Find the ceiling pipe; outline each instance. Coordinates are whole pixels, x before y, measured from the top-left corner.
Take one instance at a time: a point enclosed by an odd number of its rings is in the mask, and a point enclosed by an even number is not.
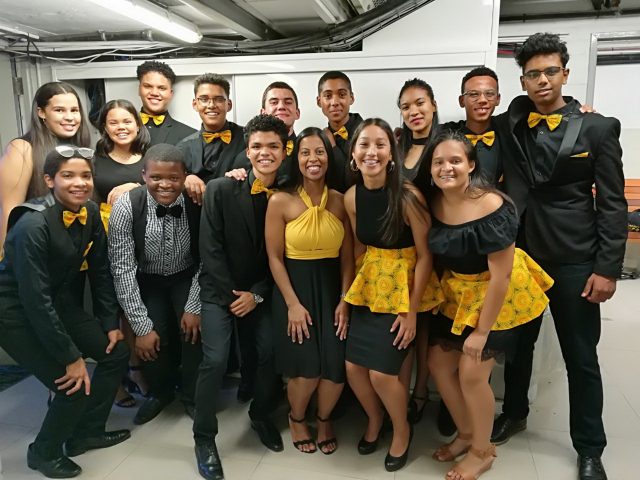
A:
[[[610,17],[636,15],[640,15],[640,8],[633,8],[631,9],[624,9],[613,11],[603,11],[577,12],[571,12],[540,14],[505,15],[500,17],[500,22],[520,22],[525,23],[528,21],[541,21],[567,19],[576,19],[591,18]]]

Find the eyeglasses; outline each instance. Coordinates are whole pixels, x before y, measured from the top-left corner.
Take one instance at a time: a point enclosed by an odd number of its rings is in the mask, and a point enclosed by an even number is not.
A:
[[[539,79],[543,73],[547,78],[551,78],[555,76],[562,71],[563,73],[566,68],[555,66],[549,67],[543,70],[531,70],[523,73],[523,76],[528,80],[533,81]]]
[[[60,155],[65,158],[72,158],[75,154],[79,155],[83,158],[88,160],[92,160],[94,156],[94,150],[89,148],[79,147],[75,147],[62,145],[55,147],[55,151]]]
[[[482,91],[474,90],[473,90],[462,93],[464,94],[461,95],[466,96],[473,102],[477,102],[483,94],[488,101],[494,100],[498,97],[498,92],[494,90],[486,90]]]
[[[205,107],[209,105],[211,103],[218,105],[222,105],[226,103],[227,102],[227,98],[223,96],[208,97],[204,96],[201,96],[196,98],[197,101],[200,106]]]

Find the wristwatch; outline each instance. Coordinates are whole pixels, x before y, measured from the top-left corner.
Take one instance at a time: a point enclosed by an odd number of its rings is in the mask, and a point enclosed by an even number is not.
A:
[[[252,293],[254,302],[258,305],[264,301],[264,298],[259,295],[255,293]]]

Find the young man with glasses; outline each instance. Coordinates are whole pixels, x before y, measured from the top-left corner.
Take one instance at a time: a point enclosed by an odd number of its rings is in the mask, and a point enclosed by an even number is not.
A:
[[[169,106],[173,96],[173,85],[176,80],[176,76],[170,66],[165,63],[156,61],[146,61],[137,67],[137,76],[139,83],[138,93],[142,102],[142,107],[140,115],[151,137],[150,146],[161,143],[168,143],[174,145],[184,138],[192,134],[195,130],[171,117],[168,111]]]
[[[184,155],[189,174],[185,183],[185,189],[193,201],[201,205],[207,182],[212,179],[222,176],[233,167],[236,156],[245,149],[242,127],[226,119],[232,108],[232,102],[230,98],[230,83],[220,75],[206,73],[197,77],[194,82],[194,98],[192,102],[193,109],[197,112],[201,119],[202,125],[200,130],[184,139],[177,145]]]
[[[538,33],[528,38],[516,52],[516,61],[522,69],[521,84],[527,95],[515,98],[509,107],[504,125],[500,124],[501,141],[508,143],[503,161],[505,189],[514,201],[521,215],[519,244],[556,282],[547,293],[568,376],[570,409],[570,432],[574,448],[578,453],[579,479],[584,480],[606,480],[606,474],[600,458],[607,442],[602,421],[603,389],[597,353],[601,327],[600,304],[613,296],[624,258],[627,213],[619,138],[620,126],[619,120],[593,113],[581,113],[579,103],[571,97],[562,97],[562,88],[569,76],[567,47],[556,34]],[[526,427],[528,408],[527,393],[531,375],[533,350],[541,322],[541,317],[533,333],[520,339],[515,357],[505,367],[505,400],[502,414],[495,423],[508,419],[513,423],[520,422],[520,430]]]

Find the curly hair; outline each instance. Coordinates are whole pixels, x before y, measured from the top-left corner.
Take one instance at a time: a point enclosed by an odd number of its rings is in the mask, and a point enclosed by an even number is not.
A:
[[[496,82],[497,85],[499,85],[498,77],[496,73],[491,69],[487,67],[483,66],[479,67],[473,69],[466,74],[463,78],[461,84],[461,94],[465,94],[465,86],[466,82],[472,78],[480,76],[487,76],[493,78]]]
[[[176,76],[174,72],[170,66],[165,63],[157,61],[146,61],[137,67],[136,74],[138,81],[141,81],[142,77],[146,74],[150,72],[155,72],[159,73],[168,79],[172,87],[176,80]]]
[[[228,81],[222,76],[217,74],[211,73],[204,73],[195,78],[194,83],[194,95],[197,95],[197,91],[200,86],[204,84],[210,84],[220,86],[224,91],[228,98],[230,94],[230,85]]]
[[[244,136],[246,144],[248,145],[251,135],[257,132],[273,132],[277,134],[281,140],[284,148],[288,138],[288,128],[284,122],[277,117],[266,114],[259,114],[251,119],[244,127]]]
[[[560,39],[559,35],[550,33],[537,33],[532,35],[519,47],[514,52],[517,64],[524,70],[526,63],[534,56],[542,54],[552,54],[556,53],[560,55],[563,68],[566,67],[569,60],[569,54],[565,43]]]

